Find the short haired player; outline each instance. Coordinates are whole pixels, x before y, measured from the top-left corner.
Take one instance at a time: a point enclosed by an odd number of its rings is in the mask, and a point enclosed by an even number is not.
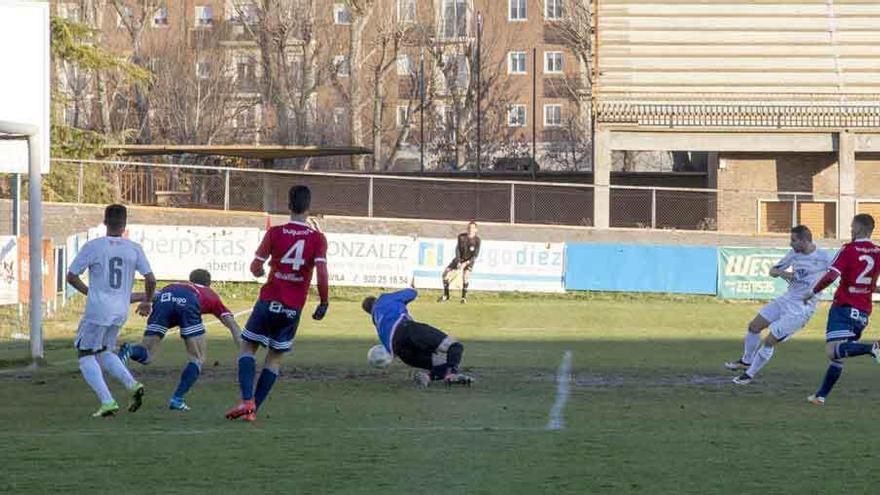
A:
[[[843,359],[864,355],[872,355],[876,360],[880,354],[880,348],[876,342],[872,345],[859,343],[863,331],[867,326],[872,307],[872,295],[877,289],[877,281],[880,274],[880,248],[870,240],[875,224],[873,217],[867,214],[859,214],[854,217],[851,224],[852,242],[845,244],[838,252],[825,276],[813,288],[808,297],[821,292],[839,277],[841,282],[834,295],[832,305],[829,311],[826,329],[826,355],[830,362],[818,391],[808,397],[808,401],[816,405],[823,405],[843,371]]]
[[[224,305],[220,297],[211,287],[211,274],[205,269],[196,269],[190,273],[188,282],[174,283],[164,287],[156,293],[153,302],[153,310],[148,319],[142,342],[134,345],[123,344],[119,352],[119,358],[126,362],[130,359],[145,365],[150,363],[155,358],[160,343],[170,328],[178,327],[187,351],[188,361],[182,372],[177,388],[169,401],[169,409],[183,411],[191,410],[185,401],[185,396],[198,379],[206,357],[207,341],[205,337],[206,329],[202,319],[202,314],[212,314],[228,328],[236,345],[240,345],[240,330],[231,311]],[[134,297],[140,297],[144,294],[138,294]]]
[[[787,292],[764,306],[750,323],[744,338],[744,351],[742,357],[736,361],[724,363],[724,367],[732,371],[743,370],[742,374],[734,378],[733,382],[739,385],[745,385],[751,382],[757,374],[773,356],[776,344],[788,339],[805,326],[815,313],[818,298],[813,297],[804,302],[805,295],[812,294],[812,287],[826,272],[831,262],[831,256],[825,251],[818,249],[813,241],[811,232],[807,226],[799,225],[791,229],[790,245],[791,249],[781,260],[770,269],[770,276],[784,279],[789,285]],[[770,331],[761,344],[761,332],[769,327]]]
[[[124,205],[115,204],[106,207],[104,218],[106,236],[91,240],[84,244],[69,267],[66,279],[68,283],[87,297],[85,310],[78,327],[75,344],[78,353],[80,370],[85,380],[98,396],[101,405],[93,417],[114,416],[120,409],[109,390],[103,376],[104,370],[122,383],[131,394],[128,410],[133,413],[141,407],[145,390],[143,385],[136,381],[124,364],[114,352],[119,331],[128,318],[129,306],[131,302],[135,271],[144,276],[146,300],[140,302],[136,312],[147,317],[151,311],[151,301],[157,283],[142,248],[139,244],[123,237],[127,222],[127,211]],[[89,273],[88,287],[80,277],[87,269]]]
[[[456,252],[455,257],[444,270],[442,275],[443,289],[443,295],[439,298],[438,302],[444,302],[449,300],[449,286],[453,279],[460,271],[462,278],[461,301],[463,304],[467,302],[467,292],[469,285],[471,272],[480,252],[481,241],[477,233],[477,225],[475,221],[470,221],[467,227],[467,231],[458,235],[457,239]]]
[[[327,243],[325,236],[307,223],[312,194],[307,186],[291,186],[289,193],[290,220],[287,224],[269,227],[250,266],[252,274],[256,277],[264,276],[264,263],[268,260],[270,267],[269,274],[243,332],[238,368],[238,378],[241,394],[241,402],[226,413],[228,419],[255,420],[257,411],[267,397],[278,376],[283,355],[291,350],[302,312],[308,296],[313,269],[317,270],[317,282],[320,302],[311,318],[322,321],[328,309],[328,275],[326,259]],[[255,386],[256,365],[255,354],[260,346],[268,348],[263,369]]]
[[[414,320],[409,313],[407,307],[418,295],[415,289],[407,289],[365,298],[362,303],[362,309],[370,315],[381,342],[389,354],[396,356],[407,365],[422,370],[415,373],[414,379],[418,385],[423,387],[434,381],[443,381],[447,384],[462,384],[469,385],[474,381],[471,377],[459,371],[464,348],[458,340],[434,327]]]

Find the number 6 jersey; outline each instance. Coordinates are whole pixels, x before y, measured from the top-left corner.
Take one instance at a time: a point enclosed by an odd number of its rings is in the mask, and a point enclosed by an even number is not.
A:
[[[290,221],[286,224],[270,227],[266,233],[255,255],[256,261],[260,263],[269,260],[270,269],[267,280],[260,292],[260,300],[269,302],[276,301],[290,308],[300,309],[304,307],[308,294],[313,270],[316,263],[326,263],[327,240],[323,234],[304,223]]]
[[[80,275],[88,268],[88,284],[89,288],[83,320],[99,325],[123,325],[127,319],[130,305],[130,298],[134,280],[135,270],[143,276],[152,272],[141,245],[121,237],[106,236],[88,241],[81,249],[69,267],[69,272]]]

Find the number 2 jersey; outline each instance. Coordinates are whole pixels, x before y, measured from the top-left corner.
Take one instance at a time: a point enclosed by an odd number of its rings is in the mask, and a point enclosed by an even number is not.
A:
[[[98,325],[112,325],[121,326],[127,320],[135,271],[144,276],[152,272],[142,248],[139,244],[121,237],[106,236],[88,241],[81,249],[69,267],[69,272],[80,275],[87,269],[89,270],[88,284],[89,288],[83,320]]]
[[[868,239],[858,239],[844,245],[837,254],[830,268],[833,272],[841,277],[840,285],[835,293],[833,306],[850,306],[866,314],[870,314],[872,309],[872,296],[880,271],[880,248]],[[826,281],[828,277],[821,281]]]
[[[255,264],[269,261],[270,268],[267,281],[261,289],[259,299],[268,302],[277,301],[290,308],[302,309],[307,299],[314,267],[318,263],[326,263],[327,242],[324,235],[307,224],[292,221],[283,225],[273,226],[267,231],[255,255]],[[326,294],[321,294],[322,302],[326,302]]]

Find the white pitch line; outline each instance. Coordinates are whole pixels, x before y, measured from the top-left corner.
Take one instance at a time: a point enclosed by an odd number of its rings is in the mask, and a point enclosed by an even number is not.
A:
[[[563,412],[569,396],[570,392],[572,357],[572,352],[568,350],[564,352],[557,376],[557,389],[556,398],[549,414],[549,419],[545,430],[560,430],[565,428],[565,424]]]

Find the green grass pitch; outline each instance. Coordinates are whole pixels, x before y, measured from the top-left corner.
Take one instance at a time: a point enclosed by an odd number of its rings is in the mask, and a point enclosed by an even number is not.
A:
[[[222,413],[236,402],[235,349],[222,326],[211,324],[208,365],[187,400],[194,410],[182,414],[165,409],[186,358],[178,336],[169,335],[153,365],[132,364],[133,372],[148,386],[147,405],[139,412],[102,420],[89,418],[98,401],[80,378],[70,340],[79,309],[74,305],[48,324],[47,366],[32,374],[8,365],[0,374],[0,493],[469,493],[871,493],[880,479],[875,468],[880,368],[867,358],[852,360],[824,409],[807,404],[804,399],[818,385],[825,368],[822,333],[827,307],[823,305],[809,327],[780,347],[760,378],[748,387],[736,388],[720,363],[740,355],[742,333],[759,305],[724,303],[713,299],[651,296],[508,296],[474,293],[468,305],[434,303],[436,293],[426,292],[410,307],[415,317],[458,336],[465,344],[464,367],[479,380],[472,388],[413,388],[406,367],[396,361],[387,371],[368,368],[365,353],[376,337],[358,303],[366,290],[335,291],[328,318],[319,324],[305,317],[283,374],[255,424],[225,421]],[[545,430],[557,390],[556,373],[565,350],[572,351],[573,379],[562,431]],[[250,308],[257,287],[228,285],[218,289],[235,312]],[[138,340],[144,320],[132,315],[123,339]],[[5,345],[0,358],[11,363],[24,348]],[[123,389],[108,379],[118,400],[127,401]]]

